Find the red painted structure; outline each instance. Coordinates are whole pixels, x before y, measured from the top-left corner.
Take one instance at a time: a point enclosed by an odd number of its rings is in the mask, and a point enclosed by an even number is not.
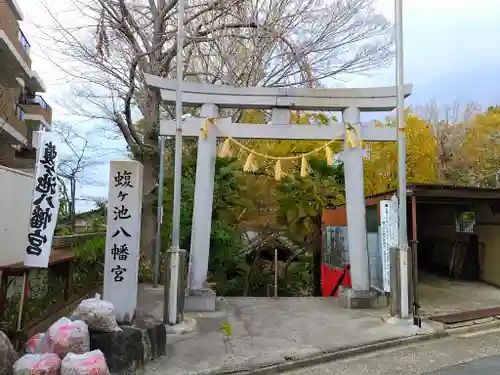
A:
[[[338,290],[340,285],[347,287],[351,287],[352,285],[350,274],[350,265],[347,264],[344,268],[337,268],[326,264],[322,264],[321,267],[322,293],[324,297],[334,296],[338,296]]]
[[[352,283],[350,273],[350,267],[348,263],[334,265],[325,263],[323,255],[321,269],[322,293],[323,296],[337,296],[339,286],[352,287]],[[345,205],[342,206],[326,208],[323,213],[322,218],[322,227],[324,228],[328,226],[335,227],[347,227],[347,215]],[[392,192],[382,194],[366,198],[366,206],[376,206],[378,217],[380,217],[379,206],[378,204],[380,200],[390,198]],[[323,246],[322,252],[330,251]]]

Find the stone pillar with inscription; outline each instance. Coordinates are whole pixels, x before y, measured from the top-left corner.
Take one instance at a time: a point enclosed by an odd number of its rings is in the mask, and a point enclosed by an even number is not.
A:
[[[103,299],[112,302],[115,308],[118,322],[130,324],[134,318],[136,309],[138,286],[138,278],[140,237],[142,202],[142,186],[143,168],[142,164],[136,161],[110,161],[109,190],[107,212],[107,226],[105,256]]]

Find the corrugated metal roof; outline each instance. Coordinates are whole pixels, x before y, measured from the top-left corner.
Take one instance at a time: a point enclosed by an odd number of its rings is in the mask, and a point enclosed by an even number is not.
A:
[[[435,184],[413,183],[409,183],[407,186],[407,194],[409,198],[411,196],[433,198],[464,199],[496,199],[500,200],[500,189],[496,188],[486,188],[470,186],[462,186],[447,184]],[[365,199],[381,199],[397,193],[397,189],[392,189],[377,194],[366,196]],[[345,206],[345,204],[335,206],[328,208],[332,209]]]

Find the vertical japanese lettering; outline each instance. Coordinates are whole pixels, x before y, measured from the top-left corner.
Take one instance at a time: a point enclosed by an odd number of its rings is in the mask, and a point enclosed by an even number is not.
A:
[[[114,281],[117,282],[121,282],[124,280],[124,276],[123,275],[127,270],[126,268],[122,268],[119,264],[112,268],[111,271],[114,275]]]
[[[117,171],[117,173],[115,177],[114,178],[115,183],[114,187],[127,187],[134,188],[131,184],[131,172],[124,170],[123,172]]]
[[[120,246],[118,246],[115,244],[111,250],[112,256],[113,256],[113,260],[118,260],[125,261],[128,259],[129,253],[128,247],[126,243]]]
[[[125,277],[126,268],[124,267],[122,262],[127,262],[129,258],[129,250],[127,241],[131,236],[130,232],[126,229],[128,221],[132,218],[132,213],[129,211],[127,198],[130,194],[126,190],[133,188],[132,181],[132,173],[126,170],[117,171],[115,176],[113,178],[114,182],[114,186],[117,190],[116,198],[119,204],[113,206],[113,210],[112,217],[113,221],[119,221],[121,224],[113,233],[111,237],[114,239],[110,251],[112,258],[115,263],[111,270],[115,282],[122,282]]]
[[[45,245],[51,237],[53,233],[47,233],[49,226],[57,217],[56,207],[53,201],[57,199],[57,183],[56,164],[57,150],[55,145],[51,142],[48,142],[43,145],[43,149],[38,151],[42,153],[37,169],[37,175],[35,185],[35,194],[29,223],[28,244],[26,248],[26,253],[30,255],[40,256],[44,250]],[[49,248],[44,251],[51,251]]]
[[[113,303],[115,307],[117,321],[127,322],[133,317],[137,306],[137,296],[140,254],[139,247],[143,191],[141,182],[143,170],[142,164],[136,161],[117,160],[110,163],[110,172],[108,178],[108,200],[106,220],[107,225],[104,272],[103,295],[104,299]]]

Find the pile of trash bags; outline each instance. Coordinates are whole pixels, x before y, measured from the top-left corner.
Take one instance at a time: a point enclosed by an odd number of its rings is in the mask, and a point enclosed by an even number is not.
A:
[[[0,375],[12,375],[12,367],[18,358],[18,355],[15,350],[11,342],[8,337],[4,332],[0,331]]]
[[[83,300],[73,312],[69,318],[64,317],[55,322],[45,333],[38,333],[31,337],[25,345],[25,354],[14,363],[13,370],[13,375],[110,375],[104,354],[99,350],[90,351],[90,339],[89,330],[101,332],[115,332],[123,330],[117,324],[114,306],[110,302],[102,300],[98,294],[93,298]]]

